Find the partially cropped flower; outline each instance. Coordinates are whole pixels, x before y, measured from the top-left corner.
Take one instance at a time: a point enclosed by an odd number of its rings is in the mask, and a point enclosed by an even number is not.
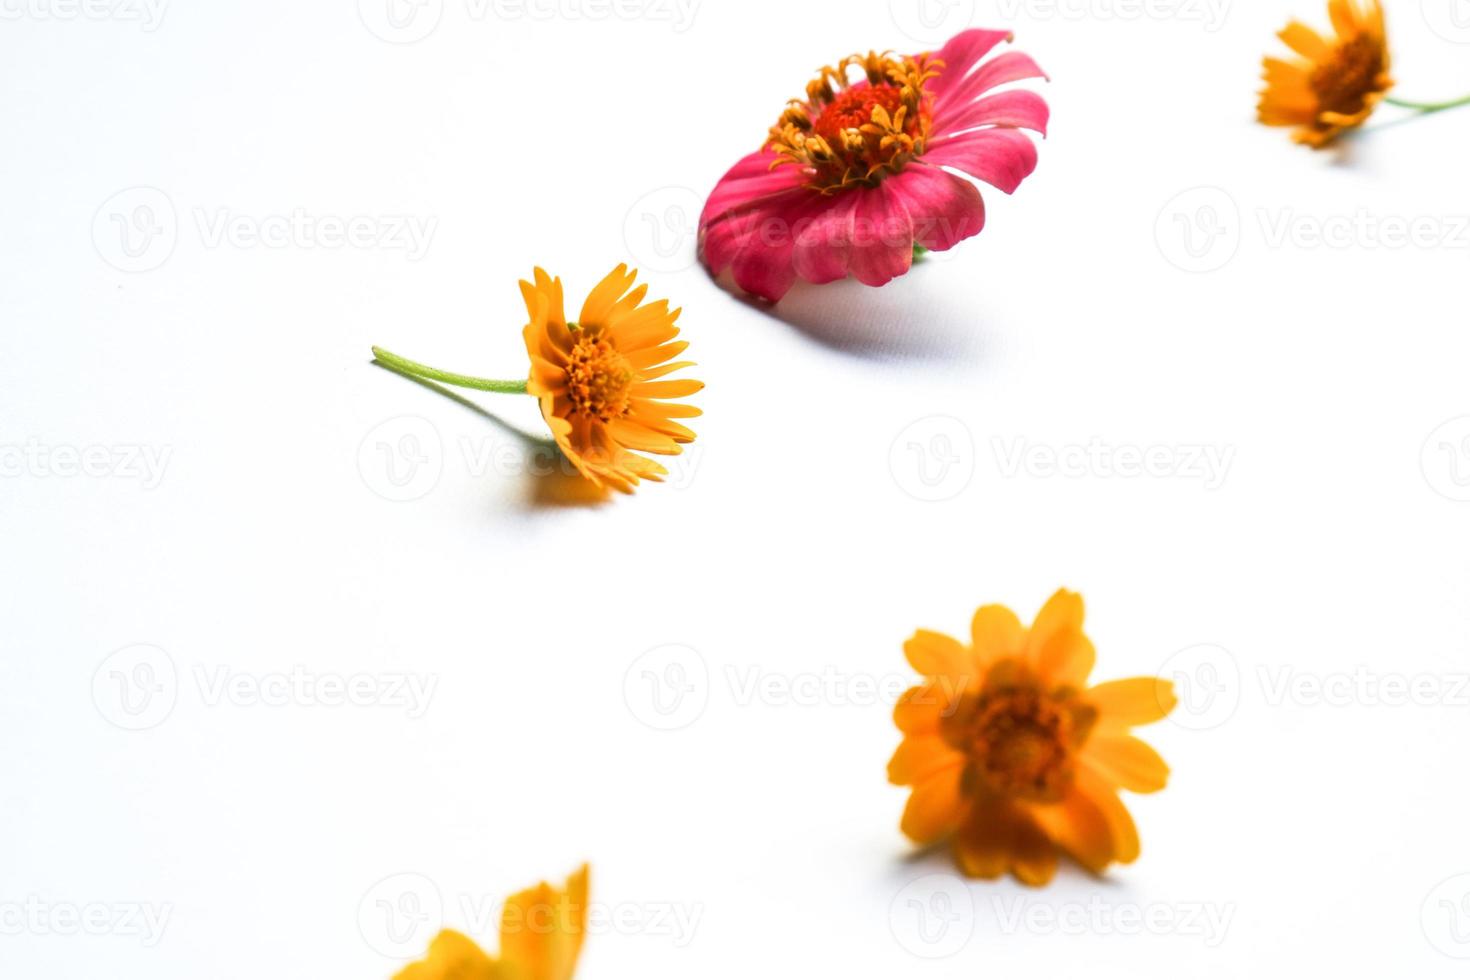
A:
[[[1164,787],[1169,770],[1157,753],[1129,730],[1165,717],[1177,702],[1170,681],[1144,677],[1087,686],[1095,649],[1082,630],[1083,604],[1079,595],[1062,589],[1046,603],[1028,630],[1007,607],[984,605],[974,615],[969,643],[920,629],[905,645],[906,658],[926,679],[901,697],[894,718],[904,737],[887,768],[891,783],[913,787],[901,824],[903,832],[920,845],[950,839],[958,865],[968,876],[994,878],[1009,872],[1028,885],[1046,884],[1054,873],[1062,851],[1096,874],[1114,862],[1131,863],[1140,852],[1138,832],[1117,791],[1154,792]]]
[[[694,362],[672,360],[689,345],[677,339],[679,309],[670,310],[666,299],[644,304],[647,285],[633,287],[637,273],[620,264],[591,291],[575,322],[565,319],[562,283],[537,267],[532,281],[519,283],[530,319],[523,332],[530,363],[529,381],[499,381],[444,372],[373,347],[376,359],[404,373],[444,383],[482,390],[535,395],[558,447],[584,477],[596,484],[629,492],[643,479],[660,481],[668,470],[639,452],[677,456],[696,434],[677,420],[700,416],[700,409],[674,401],[702,390],[703,382],[665,377]]]
[[[1329,0],[1328,10],[1335,35],[1326,38],[1302,22],[1292,21],[1278,36],[1300,57],[1288,60],[1271,57],[1264,58],[1265,87],[1259,96],[1258,119],[1266,125],[1293,127],[1293,140],[1320,150],[1342,133],[1364,124],[1392,86],[1383,8],[1378,0]]]
[[[700,256],[714,276],[729,267],[739,288],[773,301],[782,298],[797,278],[820,284],[851,276],[868,285],[881,285],[909,270],[916,245],[939,252],[981,231],[985,221],[984,203],[974,183],[943,168],[953,168],[1010,194],[1036,168],[1037,149],[1021,128],[1045,134],[1049,112],[1041,96],[1026,90],[991,91],[1007,83],[1046,76],[1033,60],[1017,51],[982,60],[998,44],[1012,40],[1009,32],[973,29],[953,37],[938,53],[852,55],[822,70],[807,86],[804,98],[790,101],[761,149],[741,159],[718,183],[702,211],[699,228]]]
[[[502,909],[499,957],[488,956],[473,940],[456,931],[444,929],[433,940],[425,958],[408,966],[395,975],[394,980],[571,980],[587,928],[589,868],[584,865],[559,889],[545,882],[509,897]]]

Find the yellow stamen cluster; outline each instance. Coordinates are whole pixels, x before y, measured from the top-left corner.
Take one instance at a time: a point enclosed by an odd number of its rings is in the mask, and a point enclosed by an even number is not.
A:
[[[575,324],[567,324],[576,339],[568,358],[566,373],[567,394],[575,412],[607,422],[627,414],[634,372],[624,357],[597,331],[577,329]]]
[[[939,74],[944,62],[925,55],[913,57],[871,52],[866,55],[851,55],[832,66],[823,67],[806,88],[807,101],[792,100],[770,132],[767,146],[778,155],[773,167],[794,164],[810,177],[809,184],[828,195],[857,184],[873,186],[888,173],[895,173],[922,151],[930,128],[925,83]],[[868,85],[853,82],[851,68],[860,68]]]

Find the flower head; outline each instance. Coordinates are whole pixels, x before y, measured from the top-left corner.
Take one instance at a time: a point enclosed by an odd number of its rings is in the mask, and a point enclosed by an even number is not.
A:
[[[738,287],[775,302],[798,278],[820,284],[851,276],[868,285],[881,285],[909,270],[915,245],[942,251],[980,232],[985,220],[984,204],[974,184],[942,168],[954,168],[1010,194],[1036,168],[1036,148],[1020,127],[1045,134],[1049,108],[1037,94],[1022,89],[986,94],[1004,83],[1046,76],[1028,56],[1012,51],[982,62],[993,47],[1012,38],[1008,32],[972,29],[953,37],[938,53],[852,55],[822,70],[806,87],[805,98],[792,100],[772,128],[764,147],[734,164],[711,193],[699,221],[700,256],[714,276],[731,267]]]
[[[1343,132],[1358,127],[1369,117],[1392,85],[1383,11],[1379,0],[1329,0],[1328,9],[1335,35],[1327,39],[1303,23],[1292,21],[1278,36],[1301,57],[1289,61],[1267,56],[1264,60],[1265,87],[1260,94],[1257,118],[1266,125],[1296,127],[1291,134],[1294,140],[1320,150]]]
[[[692,362],[670,362],[687,347],[687,341],[677,341],[679,308],[670,311],[666,300],[643,304],[647,286],[632,287],[637,273],[620,264],[589,293],[577,321],[569,323],[564,316],[562,283],[537,267],[533,281],[519,283],[530,318],[523,334],[532,365],[526,391],[538,398],[541,410],[560,449],[589,481],[628,492],[642,479],[661,480],[667,470],[634,450],[675,456],[696,434],[675,420],[701,415],[697,408],[665,400],[696,394],[704,383],[687,379],[659,380]]]
[[[587,926],[589,868],[584,864],[560,890],[545,882],[508,898],[502,911],[499,958],[491,958],[472,939],[452,930],[442,930],[431,943],[427,956],[396,974],[394,980],[569,980],[573,975]]]
[[[1060,849],[1097,874],[1114,862],[1129,863],[1139,855],[1139,834],[1117,791],[1153,792],[1164,787],[1169,770],[1154,750],[1131,734],[1129,728],[1164,718],[1176,703],[1170,681],[1140,677],[1087,687],[1095,649],[1082,631],[1083,605],[1079,595],[1062,589],[1045,604],[1029,630],[1004,606],[983,606],[974,614],[970,644],[921,629],[904,645],[907,658],[926,680],[903,695],[895,709],[895,722],[905,736],[887,767],[891,783],[913,787],[901,822],[904,833],[922,845],[951,837],[957,862],[967,875],[992,879],[1010,871],[1023,882],[1037,886],[1052,879]]]

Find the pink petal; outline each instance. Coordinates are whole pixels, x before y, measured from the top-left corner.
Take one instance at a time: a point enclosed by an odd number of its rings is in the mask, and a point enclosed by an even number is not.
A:
[[[985,217],[983,201],[977,189],[963,178],[918,161],[885,181],[895,198],[903,204],[911,220],[914,240],[931,250],[944,251],[964,239],[979,233],[983,229]]]
[[[848,272],[849,252],[853,243],[853,228],[854,210],[861,195],[857,192],[845,192],[826,199],[796,239],[793,255],[793,264],[796,272],[802,279],[815,283],[825,283],[845,278]]]
[[[994,186],[1008,194],[1013,193],[1023,180],[1033,172],[1037,163],[1037,151],[1030,138],[1016,129],[984,129],[964,133],[930,144],[921,158],[924,163],[954,167]]]
[[[712,274],[718,276],[728,264],[739,288],[773,302],[779,300],[797,278],[791,257],[796,238],[807,226],[815,209],[822,205],[818,195],[804,188],[797,188],[765,199],[744,209],[727,212],[710,223],[701,236],[701,254]]]
[[[771,225],[778,229],[786,226],[781,216],[784,211],[806,197],[805,191],[794,189],[735,210],[727,211],[701,228],[699,234],[699,254],[713,275],[717,276],[733,263],[737,256],[748,248],[759,246],[763,241],[771,238]]]
[[[951,38],[936,55],[945,63],[939,74],[927,87],[936,97],[953,88],[971,69],[979,60],[999,43],[1011,40],[1011,32],[976,29],[969,29]]]
[[[936,117],[933,123],[934,138],[938,139],[966,130],[988,125],[1027,128],[1045,135],[1050,112],[1046,102],[1036,93],[1025,90],[1014,90],[992,94],[963,106],[951,105],[943,116]]]
[[[980,66],[959,84],[947,90],[943,96],[936,98],[934,111],[936,118],[943,116],[973,100],[994,87],[1011,82],[1029,78],[1046,78],[1045,74],[1030,57],[1020,52],[1003,53]]]
[[[770,164],[778,158],[773,151],[761,150],[743,157],[719,180],[701,212],[700,225],[704,226],[714,218],[734,207],[762,198],[766,195],[790,189],[800,183],[801,176],[796,167],[783,165],[771,171]]]
[[[912,223],[900,193],[891,187],[894,177],[881,182],[876,188],[863,190],[858,196],[854,216],[854,236],[850,264],[853,276],[866,285],[880,286],[908,271],[912,263],[914,236]]]

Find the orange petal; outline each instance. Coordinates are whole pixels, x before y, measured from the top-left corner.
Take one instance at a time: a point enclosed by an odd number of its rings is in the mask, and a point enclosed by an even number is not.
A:
[[[1068,628],[1081,632],[1084,614],[1083,600],[1079,594],[1061,588],[1050,598],[1038,613],[1027,636],[1027,656],[1034,662],[1039,652],[1056,632]]]
[[[965,757],[937,735],[913,735],[903,739],[888,764],[888,777],[890,782],[896,785],[911,785],[919,782],[938,771],[964,764]]]
[[[1030,815],[1054,842],[1086,868],[1100,874],[1114,858],[1113,834],[1104,813],[1096,803],[1074,789],[1060,804],[1034,807]]]
[[[666,418],[688,418],[697,417],[703,414],[702,410],[696,407],[678,403],[660,402],[635,397],[630,399],[630,406],[632,410],[640,414],[651,414]]]
[[[561,280],[550,276],[541,267],[535,267],[534,274],[536,288],[548,297],[548,322],[560,328],[566,328],[564,308],[563,290]]]
[[[606,424],[608,431],[619,444],[633,450],[671,455],[678,455],[681,451],[680,446],[670,437],[653,431],[640,424],[623,419],[615,419]]]
[[[690,361],[680,361],[676,362],[670,362],[656,367],[644,369],[639,372],[639,379],[643,381],[654,380],[683,368],[694,366],[696,362]]]
[[[634,352],[651,348],[656,349],[672,340],[680,333],[675,321],[682,310],[678,309],[670,311],[666,300],[660,300],[619,317],[612,332],[613,338],[619,350],[623,352]]]
[[[1079,630],[1071,628],[1057,630],[1040,648],[1037,655],[1038,669],[1043,680],[1056,687],[1083,688],[1095,663],[1095,648],[1089,639]]]
[[[901,731],[908,734],[929,734],[937,732],[941,721],[949,707],[950,701],[944,686],[936,682],[929,682],[909,689],[898,699],[894,709],[894,722]]]
[[[431,943],[426,958],[409,965],[394,975],[393,980],[499,980],[503,975],[497,964],[472,941],[461,933],[447,929],[440,932]]]
[[[971,625],[973,650],[978,661],[983,664],[1002,658],[1015,656],[1021,651],[1024,643],[1024,628],[1014,613],[1003,605],[985,605],[976,610]]]
[[[1135,861],[1140,852],[1139,836],[1133,819],[1115,789],[1083,766],[1077,773],[1077,790],[1099,809],[1107,823],[1112,838],[1114,858],[1118,862],[1127,864]]]
[[[670,437],[677,443],[688,443],[694,441],[696,434],[686,427],[662,417],[650,414],[634,413],[627,419],[653,431]]]
[[[605,277],[589,294],[584,303],[579,318],[579,324],[584,328],[600,328],[606,325],[608,316],[618,299],[626,293],[636,279],[636,271],[629,272],[626,264],[620,264]]]
[[[1018,819],[1013,809],[1002,801],[994,799],[976,803],[954,841],[955,858],[963,873],[970,877],[993,879],[1003,875],[1010,864],[1013,844],[1016,836]]]
[[[1109,733],[1099,733],[1088,739],[1083,749],[1084,762],[1098,774],[1113,784],[1135,792],[1146,793],[1156,792],[1166,785],[1169,772],[1167,765],[1153,748],[1134,736]]]
[[[638,350],[626,350],[620,347],[620,350],[634,369],[641,371],[669,360],[681,353],[688,347],[688,341],[677,341],[656,347],[651,347]]]
[[[1082,698],[1098,710],[1100,727],[1125,728],[1153,723],[1167,716],[1178,703],[1171,680],[1149,677],[1137,677],[1103,683],[1088,689]]]
[[[703,389],[705,383],[691,379],[678,379],[635,383],[631,390],[632,397],[659,399],[678,398],[692,395]]]
[[[565,890],[557,890],[545,882],[508,898],[503,909],[500,935],[501,957],[511,975],[526,980],[571,980],[586,931],[589,868],[585,864],[566,881]]]
[[[1013,841],[1011,866],[1016,877],[1025,884],[1033,886],[1045,885],[1053,878],[1058,864],[1057,848],[1045,832],[1030,818],[1023,816],[1017,823]]]
[[[918,630],[904,645],[903,649],[908,662],[921,674],[931,677],[952,677],[957,678],[972,677],[976,673],[970,651],[956,640],[944,634],[926,630]]]
[[[1334,29],[1340,37],[1345,37],[1357,32],[1359,27],[1356,10],[1348,0],[1329,0],[1328,9],[1329,16]]]
[[[1325,60],[1331,53],[1331,47],[1315,30],[1298,21],[1293,21],[1278,33],[1281,40],[1298,53],[1314,62]]]
[[[963,766],[953,766],[933,773],[913,787],[900,824],[903,833],[919,844],[931,843],[951,833],[963,818],[965,808],[960,789]]]
[[[614,304],[607,317],[607,324],[609,328],[616,329],[618,323],[625,317],[637,309],[648,291],[648,284],[641,284],[630,291]]]

